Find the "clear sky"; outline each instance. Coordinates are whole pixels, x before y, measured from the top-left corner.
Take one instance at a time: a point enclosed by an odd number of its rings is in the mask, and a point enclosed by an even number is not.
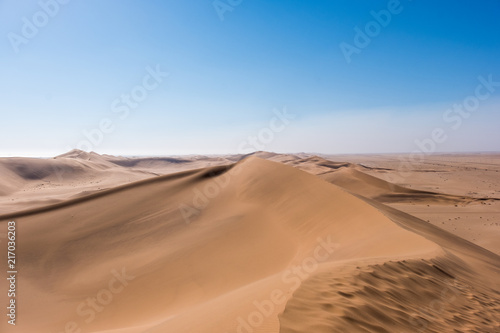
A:
[[[328,0],[192,0],[188,1],[66,0],[1,0],[0,5],[0,103],[1,109],[0,156],[51,156],[75,148],[113,154],[140,155],[162,155],[204,153],[234,153],[252,151],[343,153],[487,151],[500,151],[500,0],[467,1],[395,0],[388,1]]]

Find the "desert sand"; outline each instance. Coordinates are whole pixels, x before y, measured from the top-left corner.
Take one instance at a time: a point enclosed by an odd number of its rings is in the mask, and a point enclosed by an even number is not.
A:
[[[17,292],[18,314],[15,328],[2,319],[0,332],[33,333],[90,332],[95,333],[218,332],[500,332],[500,196],[500,154],[432,155],[402,168],[399,155],[328,155],[256,153],[252,155],[148,157],[120,157],[75,151],[48,159],[0,158],[0,218],[1,270],[7,271],[6,247],[7,221],[16,221]],[[2,296],[9,289],[4,279],[0,284]]]

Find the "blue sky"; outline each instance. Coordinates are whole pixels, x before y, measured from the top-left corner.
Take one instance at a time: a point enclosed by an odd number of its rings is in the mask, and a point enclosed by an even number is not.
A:
[[[234,153],[260,149],[281,152],[359,153],[408,152],[426,149],[417,143],[428,142],[431,152],[474,151],[498,151],[500,139],[500,76],[500,1],[373,1],[335,0],[289,1],[233,0],[149,1],[49,0],[33,1],[2,0],[0,4],[0,101],[2,116],[0,156],[53,156],[75,147],[104,153],[134,155],[159,155],[205,153]],[[270,125],[283,109],[292,116],[278,130]],[[465,102],[472,111],[463,113],[448,110]],[[446,139],[435,140],[431,134],[441,128]],[[489,86],[480,88],[482,99],[475,97],[477,87],[490,80]],[[340,45],[356,48],[347,58]],[[134,96],[130,105],[123,101],[125,95]],[[156,82],[150,73],[156,71],[162,73]]]

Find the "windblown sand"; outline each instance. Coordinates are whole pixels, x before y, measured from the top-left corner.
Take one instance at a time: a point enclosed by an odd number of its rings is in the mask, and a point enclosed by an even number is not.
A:
[[[94,333],[187,332],[500,332],[500,177],[500,155],[432,155],[402,170],[398,155],[342,156],[282,155],[262,152],[247,156],[128,158],[73,151],[52,159],[0,158],[0,244],[4,247],[8,220],[17,222],[18,310],[17,326],[11,327],[4,318],[0,324],[0,332],[33,333],[90,332]],[[5,252],[2,248],[0,269],[7,272]],[[8,289],[5,280],[0,283],[0,291],[3,296]]]

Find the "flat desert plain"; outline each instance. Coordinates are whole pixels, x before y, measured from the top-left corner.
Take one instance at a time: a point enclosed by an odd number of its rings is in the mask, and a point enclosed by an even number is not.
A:
[[[0,269],[7,274],[7,222],[16,222],[16,326],[8,325],[8,301],[4,301],[0,332],[33,333],[145,333],[366,332],[500,332],[500,154],[385,155],[332,155],[256,153],[249,155],[145,157],[119,157],[75,150],[50,159],[0,158]],[[10,283],[4,278],[0,284],[2,299],[6,297]]]

